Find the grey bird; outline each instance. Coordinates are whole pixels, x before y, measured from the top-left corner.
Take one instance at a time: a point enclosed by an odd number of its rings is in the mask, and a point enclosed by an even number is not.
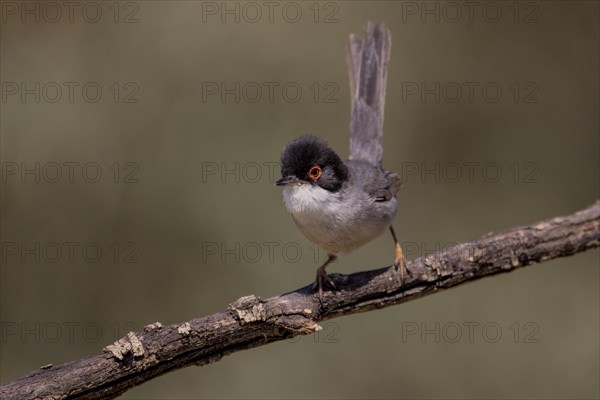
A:
[[[383,24],[367,23],[364,39],[356,35],[350,35],[348,46],[348,64],[351,94],[350,150],[349,160],[343,161],[324,141],[314,136],[301,136],[286,144],[280,159],[282,177],[275,184],[283,187],[284,204],[305,237],[318,245],[328,253],[327,260],[317,271],[314,287],[322,297],[324,282],[337,289],[333,281],[327,274],[325,268],[341,254],[347,253],[360,247],[374,239],[389,229],[395,244],[395,254],[394,265],[402,277],[409,272],[405,266],[403,253],[392,226],[397,207],[396,195],[402,185],[399,176],[382,168],[383,149],[382,145],[387,63],[390,55],[390,34]]]

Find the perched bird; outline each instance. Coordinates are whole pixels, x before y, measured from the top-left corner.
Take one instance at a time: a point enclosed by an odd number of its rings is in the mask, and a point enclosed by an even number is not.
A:
[[[325,268],[341,254],[350,252],[371,241],[389,229],[395,244],[395,266],[403,278],[406,272],[403,253],[392,226],[397,207],[396,195],[401,185],[401,180],[397,174],[382,169],[382,149],[386,73],[390,50],[390,34],[383,24],[367,23],[364,39],[356,35],[350,35],[348,46],[348,64],[352,102],[350,129],[350,147],[349,160],[343,161],[324,141],[314,136],[301,136],[286,144],[280,159],[282,177],[275,184],[283,187],[284,203],[301,232],[311,241],[327,251],[328,257],[324,264],[318,269],[314,286],[322,297],[324,282],[337,289],[333,281],[327,274]]]

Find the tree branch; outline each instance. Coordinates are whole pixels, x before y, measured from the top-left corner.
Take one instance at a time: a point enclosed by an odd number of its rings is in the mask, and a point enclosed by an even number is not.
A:
[[[251,295],[238,299],[225,311],[177,325],[163,326],[159,323],[149,325],[141,332],[132,333],[104,349],[104,353],[61,365],[46,367],[0,387],[0,399],[79,399],[110,399],[141,383],[174,370],[191,365],[203,365],[215,362],[232,353],[320,330],[319,321],[390,306],[411,300],[470,281],[552,259],[567,256],[600,246],[600,200],[587,208],[569,216],[553,218],[533,225],[515,228],[502,233],[486,235],[478,240],[455,245],[438,253],[406,262],[412,274],[402,285],[394,268],[385,268],[346,275],[331,274],[339,291],[325,292],[321,304],[314,295],[310,286],[280,296],[264,299]]]

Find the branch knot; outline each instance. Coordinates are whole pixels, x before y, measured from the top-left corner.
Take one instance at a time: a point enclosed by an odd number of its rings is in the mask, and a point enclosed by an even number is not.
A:
[[[110,345],[106,346],[103,350],[106,352],[110,352],[113,356],[119,360],[123,360],[126,355],[131,353],[135,357],[143,357],[145,353],[144,347],[141,341],[138,337],[134,332],[129,332],[126,337],[122,338]]]
[[[265,321],[267,314],[262,299],[254,295],[248,295],[240,298],[233,303],[229,305],[228,309],[236,320],[242,325],[252,322],[259,321]]]

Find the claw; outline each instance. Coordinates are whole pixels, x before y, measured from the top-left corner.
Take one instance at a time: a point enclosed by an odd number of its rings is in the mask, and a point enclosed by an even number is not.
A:
[[[325,271],[319,269],[317,273],[317,276],[315,281],[313,284],[313,291],[317,289],[318,289],[319,297],[322,297],[323,293],[323,289],[324,283],[326,283],[330,285],[334,290],[338,290],[337,286],[335,284]]]
[[[403,253],[402,249],[399,243],[396,240],[395,247],[395,258],[394,265],[395,271],[399,271],[400,275],[400,282],[403,283],[404,279],[407,275],[412,277],[412,273],[406,266],[406,260]],[[395,234],[393,234],[394,239],[395,241]]]
[[[335,290],[339,290],[335,284],[332,279],[328,275],[325,268],[328,264],[336,259],[336,256],[330,254],[326,261],[317,271],[316,279],[312,287],[313,291],[318,288],[318,295],[320,299],[323,295],[323,287],[325,282],[331,286]]]
[[[394,263],[394,267],[396,272],[399,272],[401,283],[407,275],[412,277],[412,272],[410,272],[406,266],[405,259],[402,254],[398,257],[398,252],[399,244],[396,250],[396,257]]]

